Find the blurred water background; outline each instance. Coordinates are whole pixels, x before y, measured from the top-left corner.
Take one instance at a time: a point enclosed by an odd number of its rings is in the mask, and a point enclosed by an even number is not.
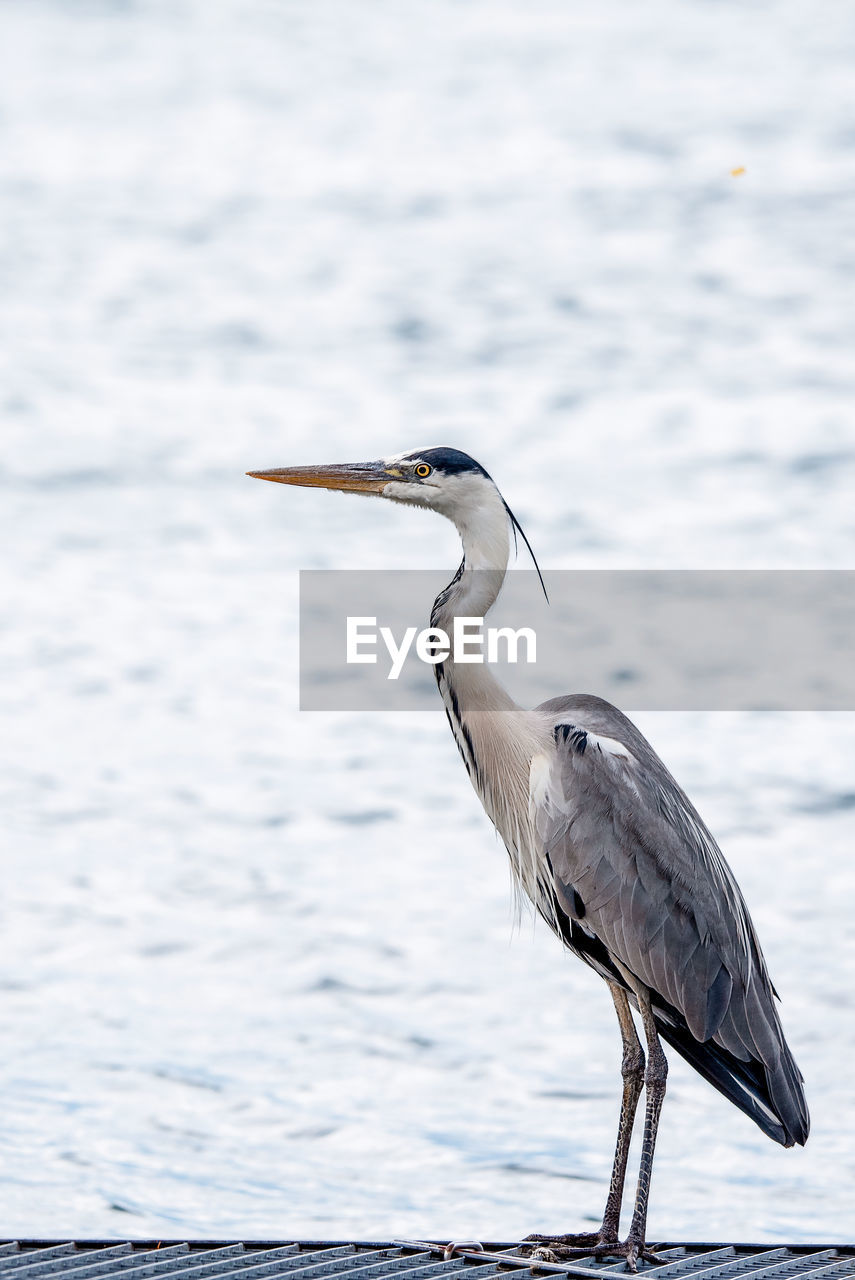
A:
[[[0,9],[0,589],[2,867],[0,1235],[500,1236],[593,1223],[604,1204],[618,1106],[619,1039],[606,989],[539,927],[513,928],[506,860],[470,789],[442,715],[298,713],[296,585],[299,568],[454,568],[458,552],[450,525],[388,504],[261,485],[242,477],[247,468],[369,458],[426,443],[462,446],[492,470],[547,568],[853,568],[855,222],[854,10],[833,0],[597,0],[373,0],[65,0],[3,0]],[[815,1127],[807,1149],[783,1152],[681,1063],[673,1062],[653,1189],[653,1237],[851,1240],[855,1131],[852,1089],[855,715],[646,712],[637,718],[718,834],[744,888],[783,999],[783,1021],[806,1078]],[[562,690],[576,690],[571,652]]]

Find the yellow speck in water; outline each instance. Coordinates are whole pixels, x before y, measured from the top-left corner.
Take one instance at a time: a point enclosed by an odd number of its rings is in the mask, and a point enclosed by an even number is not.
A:
[[[745,166],[736,166],[738,167],[732,168],[730,172],[732,177],[739,177],[743,176],[746,172]]]

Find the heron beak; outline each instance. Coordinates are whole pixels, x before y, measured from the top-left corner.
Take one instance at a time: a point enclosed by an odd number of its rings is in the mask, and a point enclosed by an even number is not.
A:
[[[380,493],[395,477],[386,470],[382,462],[361,463],[276,469],[246,473],[250,477],[286,484],[309,487],[321,487],[333,490],[373,493]]]

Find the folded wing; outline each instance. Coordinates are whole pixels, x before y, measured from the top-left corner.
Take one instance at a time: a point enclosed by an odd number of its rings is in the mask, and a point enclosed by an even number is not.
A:
[[[764,958],[739,887],[712,835],[643,735],[621,712],[598,698],[554,699],[537,709],[554,717],[554,753],[544,763],[531,797],[532,817],[550,867],[555,900],[550,911],[540,909],[571,947],[609,979],[628,987],[627,973],[649,988],[659,1031],[702,1075],[756,1121],[769,1136],[786,1146],[806,1141],[809,1123],[801,1076],[784,1039]]]

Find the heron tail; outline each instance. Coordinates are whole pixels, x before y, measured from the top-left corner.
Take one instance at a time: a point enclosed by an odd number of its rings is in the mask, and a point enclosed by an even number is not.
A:
[[[784,1146],[805,1145],[809,1132],[810,1122],[803,1086],[803,1078],[786,1043],[781,1037],[778,1061],[772,1067],[753,1057],[743,1060],[713,1040],[697,1041],[675,1009],[661,1010],[654,1005],[654,1014],[661,1037],[678,1052],[711,1084],[754,1121],[767,1136]]]

